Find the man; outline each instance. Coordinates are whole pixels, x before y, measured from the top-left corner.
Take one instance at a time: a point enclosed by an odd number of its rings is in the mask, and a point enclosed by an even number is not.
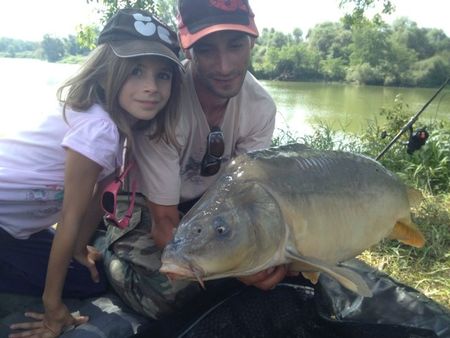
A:
[[[152,220],[151,237],[144,233],[144,237],[130,237],[134,252],[156,247],[162,249],[173,238],[173,232],[180,220],[179,210],[186,212],[218,177],[222,169],[231,158],[241,153],[270,146],[275,121],[276,107],[271,97],[247,70],[250,62],[250,56],[258,31],[255,25],[254,17],[247,0],[179,0],[178,31],[179,40],[187,59],[184,63],[186,71],[183,79],[179,109],[181,117],[176,130],[178,145],[169,144],[161,140],[151,140],[145,135],[136,136],[135,155],[140,172],[139,179],[140,190],[147,199]],[[246,284],[266,289],[272,288],[286,275],[286,267],[282,266],[240,279]],[[188,286],[192,288],[192,283],[175,282],[164,296],[176,302],[175,295]],[[114,280],[117,274],[111,273],[113,287],[120,284],[119,293],[123,288],[123,283]],[[152,266],[142,261],[148,271],[157,271],[160,265]],[[140,312],[156,317],[149,306]],[[135,309],[137,301],[130,302]],[[120,265],[123,261],[114,263]],[[154,299],[156,294],[150,294]]]

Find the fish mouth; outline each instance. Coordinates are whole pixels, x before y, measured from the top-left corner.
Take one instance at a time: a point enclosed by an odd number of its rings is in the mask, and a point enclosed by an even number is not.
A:
[[[184,267],[177,264],[169,263],[163,263],[160,269],[160,272],[164,274],[173,276],[177,279],[186,278],[195,278],[195,275],[193,270],[188,267]]]
[[[160,267],[159,271],[167,276],[171,280],[182,279],[186,279],[197,280],[203,288],[205,288],[203,280],[204,272],[200,269],[196,268],[191,265],[187,266],[183,266],[176,264],[168,262],[163,262],[162,266]]]

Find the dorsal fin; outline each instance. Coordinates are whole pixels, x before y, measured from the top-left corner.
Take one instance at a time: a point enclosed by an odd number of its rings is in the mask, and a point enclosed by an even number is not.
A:
[[[422,233],[418,229],[414,223],[406,224],[402,222],[398,221],[395,225],[389,237],[389,238],[398,240],[403,243],[407,244],[414,247],[421,248],[425,243],[425,239]]]

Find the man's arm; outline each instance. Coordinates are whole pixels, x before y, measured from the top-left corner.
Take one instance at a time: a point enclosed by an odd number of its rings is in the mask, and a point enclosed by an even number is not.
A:
[[[169,241],[173,238],[175,228],[177,227],[180,219],[178,210],[176,205],[167,206],[156,204],[150,201],[147,202],[149,206],[152,218],[152,225],[151,234],[156,245],[160,248],[164,248]]]

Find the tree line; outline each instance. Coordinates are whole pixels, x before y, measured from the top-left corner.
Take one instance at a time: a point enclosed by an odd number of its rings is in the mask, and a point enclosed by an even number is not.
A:
[[[373,85],[430,87],[442,84],[450,75],[450,38],[440,29],[421,28],[414,22],[406,18],[401,18],[389,25],[376,19],[372,20],[365,19],[356,24],[349,24],[343,19],[339,22],[327,22],[316,25],[304,38],[300,28],[287,35],[272,29],[263,29],[256,43],[253,56],[253,71],[258,78],[267,79],[302,81],[342,81]]]
[[[24,41],[19,39],[5,38],[0,38],[0,57],[25,58],[35,58],[45,60],[49,62],[57,62],[71,56],[85,56],[90,52],[90,48],[83,46],[76,35],[69,35],[68,37],[62,38],[53,37],[47,34],[46,34],[40,42],[36,42]]]
[[[326,22],[316,25],[305,37],[299,28],[288,34],[271,29],[263,28],[254,48],[251,68],[253,73],[260,79],[295,81],[332,81],[374,85],[431,87],[441,85],[450,75],[450,38],[440,29],[418,27],[416,23],[406,18],[401,18],[389,25],[378,18],[370,20],[364,18],[355,23],[350,23],[344,18],[337,22]],[[41,42],[30,42],[0,37],[0,56],[38,58],[53,62],[57,62],[72,56],[87,55],[93,46],[87,47],[83,40],[83,36],[70,36],[62,39],[46,35]],[[99,31],[87,31],[91,41],[95,41]]]

